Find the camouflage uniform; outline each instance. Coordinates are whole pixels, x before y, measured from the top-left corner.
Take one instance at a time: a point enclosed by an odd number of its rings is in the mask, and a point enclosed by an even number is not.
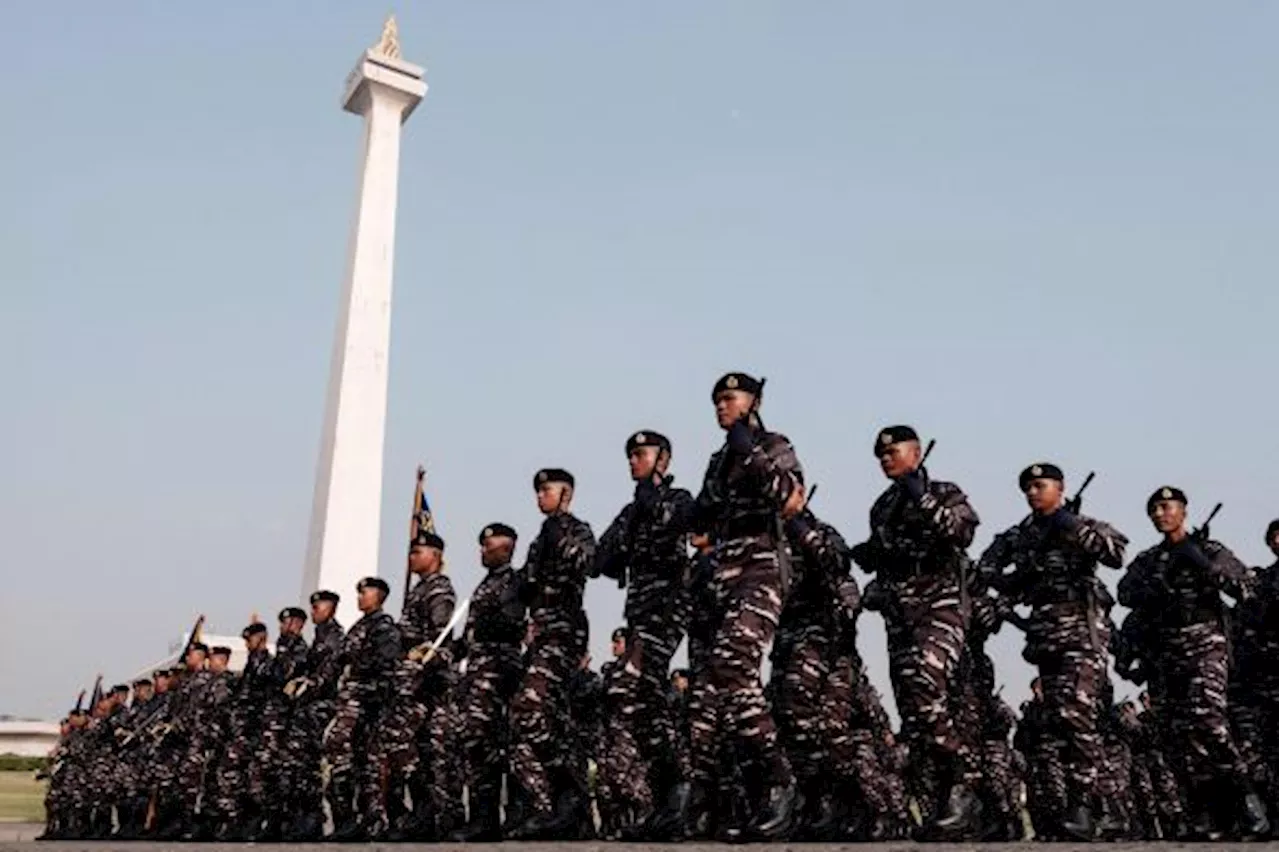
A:
[[[842,646],[844,638],[839,592],[842,582],[851,581],[849,547],[837,530],[806,511],[786,525],[793,573],[771,654],[774,716],[779,727],[779,736],[807,800],[815,804],[837,792],[842,778],[833,776],[832,740],[839,732],[829,721],[832,715],[848,720],[851,658]],[[849,589],[854,618],[859,604],[856,582]],[[845,667],[839,673],[832,668],[838,661]]]
[[[251,771],[250,786],[251,795],[263,809],[268,823],[267,841],[278,841],[286,820],[296,816],[291,805],[291,792],[302,783],[298,758],[290,746],[290,729],[295,727],[294,704],[284,692],[285,685],[305,672],[308,653],[307,643],[301,635],[280,634],[277,639],[276,649],[264,683],[261,697],[262,705],[261,734]]]
[[[564,694],[565,704],[563,711],[566,716],[563,728],[566,732],[565,750],[567,754],[564,783],[572,783],[574,792],[573,798],[576,808],[578,839],[589,839],[594,836],[594,827],[590,813],[590,796],[589,765],[598,758],[596,748],[601,738],[604,691],[601,676],[585,667],[580,667],[569,677]]]
[[[803,488],[803,471],[787,437],[752,426],[750,452],[740,453],[727,444],[712,455],[696,505],[694,530],[709,532],[715,544],[710,560],[712,593],[718,618],[705,670],[700,672],[691,721],[692,776],[701,795],[708,793],[718,765],[717,726],[721,720],[732,728],[739,762],[760,767],[775,790],[790,789],[795,780],[784,750],[779,748],[774,720],[765,701],[760,673],[764,650],[774,638],[784,594],[783,537],[779,512],[795,490]]]
[[[375,747],[387,773],[390,787],[389,800],[393,821],[402,807],[406,784],[410,792],[419,829],[430,832],[435,821],[461,806],[460,789],[455,796],[451,786],[456,774],[450,766],[454,743],[445,741],[440,723],[450,710],[452,644],[447,636],[431,660],[401,659],[394,675],[394,696],[379,722]],[[403,651],[434,642],[448,624],[456,606],[456,595],[449,576],[439,572],[421,576],[406,597],[399,626]],[[441,734],[433,742],[432,731]]]
[[[512,730],[511,771],[527,796],[533,812],[544,817],[551,815],[553,790],[549,770],[566,767],[557,747],[557,715],[565,705],[564,689],[587,646],[587,620],[582,605],[585,582],[595,556],[596,541],[589,525],[569,513],[557,513],[546,518],[536,539],[531,543],[522,572],[522,592],[536,630],[525,675],[509,710]]]
[[[689,777],[687,754],[676,748],[675,722],[665,698],[670,661],[684,636],[689,604],[685,583],[689,568],[685,524],[693,506],[689,491],[674,487],[667,476],[647,494],[624,507],[601,537],[592,576],[603,574],[629,586],[624,611],[627,624],[626,650],[615,677],[609,678],[609,756],[606,781],[617,805],[627,804],[638,812],[649,812],[655,804],[651,778]]]
[[[1001,837],[1006,840],[1020,840],[1022,836],[1020,805],[1020,791],[1021,781],[1015,766],[1014,753],[1008,740],[1016,722],[1014,711],[1001,699],[993,695],[988,698],[981,721],[981,752],[983,768],[982,782],[984,809],[990,809],[986,815],[989,829],[1002,828]]]
[[[493,834],[499,822],[499,801],[508,742],[507,709],[521,675],[520,647],[525,631],[524,606],[519,597],[520,579],[509,563],[490,569],[472,595],[463,640],[466,668],[459,687],[458,716],[460,723],[460,742],[464,779],[467,786],[472,830]]]
[[[279,691],[273,675],[274,662],[269,652],[264,647],[249,653],[244,669],[237,677],[228,672],[217,675],[205,693],[204,746],[209,754],[210,774],[215,789],[216,813],[228,826],[233,838],[256,837],[262,816],[261,807],[265,793],[262,786],[263,769],[254,761],[262,747],[264,714],[273,692]]]
[[[295,839],[304,840],[318,839],[315,833],[323,827],[323,785],[322,762],[325,732],[334,716],[338,684],[341,673],[341,655],[344,642],[343,627],[334,619],[315,625],[313,641],[308,650],[305,666],[306,688],[300,694],[295,692],[293,722],[287,731],[286,747],[296,771],[292,776],[289,793],[291,800],[290,811],[298,815],[299,823],[293,829],[303,834]]]
[[[1097,770],[1104,758],[1097,730],[1098,694],[1107,675],[1108,628],[1099,611],[1099,582],[1094,574],[1099,563],[1115,569],[1122,566],[1127,538],[1105,522],[1059,510],[1064,514],[1048,518],[1033,515],[997,536],[980,559],[979,572],[992,577],[1013,602],[1032,607],[1027,623],[1024,659],[1039,667],[1047,729],[1039,742],[1047,749],[1059,749],[1067,783],[1067,807],[1075,813],[1092,807]],[[1017,567],[1007,578],[998,573],[1009,564]]]
[[[1180,744],[1181,768],[1197,815],[1210,811],[1223,799],[1222,790],[1234,790],[1247,798],[1246,769],[1231,735],[1227,714],[1228,650],[1220,591],[1239,599],[1250,597],[1252,587],[1246,569],[1227,548],[1215,541],[1186,538],[1180,545],[1166,541],[1141,553],[1129,567],[1119,586],[1120,602],[1134,609],[1152,626],[1157,647],[1153,665],[1161,683],[1161,691],[1152,693],[1153,700],[1162,700],[1157,716],[1166,726],[1166,742]]]
[[[210,742],[216,731],[214,713],[216,706],[211,700],[210,688],[216,677],[212,672],[202,670],[191,673],[183,679],[179,688],[180,699],[175,709],[176,716],[175,723],[185,741],[180,761],[175,770],[178,799],[189,828],[193,826],[199,803],[207,781],[206,763],[211,751]]]
[[[980,521],[962,490],[954,483],[931,480],[923,467],[916,473],[924,478],[924,495],[916,500],[897,482],[879,496],[870,510],[871,539],[855,547],[852,555],[864,571],[876,574],[877,591],[868,590],[863,602],[867,609],[880,609],[885,621],[892,683],[902,722],[902,734],[910,751],[909,783],[929,823],[947,790],[964,778],[977,777],[975,758],[957,733],[951,717],[950,690],[964,644],[968,605],[963,580],[969,562],[965,552]]]
[[[359,786],[359,805],[363,815],[363,829],[377,832],[385,827],[385,788],[376,759],[368,760],[372,738],[385,703],[391,692],[392,679],[402,655],[400,632],[391,616],[380,608],[362,616],[344,637],[339,659],[344,666],[335,701],[334,718],[324,734],[324,749],[330,770],[328,797],[337,834],[355,833],[353,799]],[[366,758],[358,763],[357,754]]]
[[[1229,705],[1236,740],[1254,785],[1272,805],[1272,818],[1274,822],[1274,804],[1280,795],[1277,785],[1277,744],[1280,740],[1277,728],[1277,708],[1280,704],[1280,694],[1277,689],[1277,672],[1280,668],[1277,649],[1277,564],[1254,569],[1255,596],[1237,606],[1233,642],[1234,665],[1229,690]]]
[[[1055,736],[1054,724],[1049,716],[1049,708],[1042,698],[1034,698],[1023,703],[1014,739],[1014,748],[1021,754],[1028,769],[1026,776],[1027,807],[1037,840],[1056,840],[1060,837],[1059,822],[1067,804],[1067,788],[1065,770],[1062,760],[1063,745]]]
[[[898,747],[891,744],[892,732],[889,718],[880,696],[860,659],[853,671],[851,710],[848,727],[853,745],[853,766],[864,809],[883,823],[905,827],[909,818],[903,771],[906,767]]]

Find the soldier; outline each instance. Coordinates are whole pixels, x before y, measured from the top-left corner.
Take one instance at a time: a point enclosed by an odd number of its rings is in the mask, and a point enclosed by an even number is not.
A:
[[[400,632],[393,618],[382,609],[390,590],[386,582],[377,577],[366,577],[356,585],[357,605],[362,615],[345,636],[338,660],[343,669],[338,686],[334,718],[324,735],[324,749],[330,768],[328,796],[334,823],[333,840],[352,841],[385,832],[385,793],[379,781],[376,761],[367,760],[371,738],[390,690],[391,681],[402,654]],[[358,819],[354,802],[358,782],[363,813]],[[366,758],[357,765],[356,754]]]
[[[627,780],[633,770],[628,760],[638,760],[637,750],[617,748],[621,741],[622,716],[619,704],[621,690],[611,690],[612,683],[619,677],[622,667],[622,659],[626,652],[627,631],[626,627],[616,627],[611,635],[610,658],[603,663],[600,669],[601,690],[601,711],[600,736],[595,748],[597,767],[595,790],[596,807],[600,817],[600,837],[613,841],[621,838],[621,826],[633,824],[633,818],[624,812],[628,806],[625,792]]]
[[[506,711],[521,676],[521,643],[525,633],[525,608],[520,598],[520,581],[511,564],[518,533],[507,524],[491,523],[479,533],[480,559],[487,573],[472,596],[459,654],[466,659],[466,670],[459,688],[458,714],[464,779],[468,790],[469,823],[452,836],[452,840],[494,842],[501,839],[500,801],[507,741]]]
[[[254,759],[250,784],[251,794],[261,805],[265,817],[263,831],[254,838],[259,842],[282,842],[286,827],[297,820],[298,814],[290,810],[290,792],[300,781],[297,776],[298,768],[288,746],[289,729],[293,726],[293,703],[284,691],[285,685],[306,671],[308,647],[301,633],[307,622],[307,613],[299,607],[286,607],[278,613],[279,632],[263,696],[264,708],[259,746]]]
[[[1268,817],[1274,837],[1278,824],[1275,808],[1280,795],[1277,785],[1277,743],[1280,739],[1277,729],[1277,708],[1280,704],[1280,693],[1277,688],[1278,654],[1277,621],[1277,562],[1253,569],[1255,595],[1237,607],[1233,640],[1234,668],[1229,689],[1229,704],[1237,743],[1256,789],[1262,791],[1269,808]],[[1277,552],[1277,532],[1280,522],[1272,520],[1266,531],[1265,541],[1274,556]]]
[[[1014,748],[1021,754],[1028,769],[1026,780],[1027,794],[1027,808],[1037,840],[1050,841],[1058,839],[1060,817],[1066,805],[1066,783],[1061,751],[1053,737],[1040,677],[1035,677],[1031,683],[1031,699],[1023,703],[1013,742]]]
[[[213,817],[220,821],[216,837],[222,842],[237,842],[260,836],[263,815],[261,807],[262,791],[253,789],[255,755],[261,749],[264,713],[274,687],[273,660],[267,649],[268,635],[266,625],[255,620],[241,631],[247,654],[244,669],[237,678],[225,670],[231,649],[219,646],[211,651],[210,664],[215,680],[205,692],[200,713],[201,740],[210,764],[206,774],[210,789],[207,801],[216,802],[201,827],[202,835],[211,828],[208,824]]]
[[[810,811],[809,834],[816,839],[831,839],[841,819],[836,803],[849,797],[843,788],[852,783],[852,777],[834,773],[831,741],[838,733],[827,721],[833,715],[843,721],[848,719],[851,683],[849,671],[834,672],[832,667],[843,643],[840,586],[848,580],[851,564],[848,545],[838,531],[806,508],[787,521],[785,528],[792,558],[792,574],[771,655],[775,718],[785,748]],[[853,617],[859,607],[856,583],[851,586]]]
[[[853,550],[853,557],[865,571],[876,574],[876,593],[869,587],[863,603],[869,609],[880,609],[885,621],[893,687],[910,756],[909,781],[925,816],[923,836],[942,838],[962,837],[976,829],[980,807],[968,781],[979,776],[975,757],[958,736],[949,713],[950,685],[964,645],[967,611],[965,580],[969,562],[966,550],[980,521],[961,488],[952,483],[932,480],[923,465],[919,436],[911,426],[893,425],[878,432],[873,449],[884,475],[893,483],[873,504],[870,514],[871,538]]]
[[[116,807],[119,828],[115,836],[120,839],[135,839],[143,833],[147,812],[149,789],[146,785],[147,773],[142,757],[141,741],[133,737],[135,731],[144,724],[146,720],[155,709],[154,687],[151,679],[143,677],[135,680],[132,685],[133,699],[117,730],[119,765],[124,789]]]
[[[444,643],[427,659],[427,649],[448,628],[458,601],[450,579],[443,571],[444,539],[419,523],[408,553],[408,570],[418,580],[405,596],[400,624],[401,642],[405,655],[395,674],[395,694],[378,732],[380,758],[385,764],[390,786],[387,803],[393,811],[402,810],[406,783],[413,803],[413,813],[396,825],[398,813],[389,814],[396,829],[390,839],[433,840],[457,827],[460,820],[454,809],[461,806],[461,790],[453,795],[452,744],[444,741],[444,724],[450,709],[452,643]]]
[[[1153,662],[1164,691],[1173,699],[1159,709],[1171,741],[1182,743],[1194,832],[1205,839],[1215,839],[1234,821],[1243,837],[1264,837],[1270,829],[1264,808],[1249,778],[1231,735],[1227,717],[1227,643],[1220,592],[1246,604],[1253,594],[1253,585],[1246,569],[1226,547],[1208,537],[1207,528],[1188,533],[1185,522],[1187,498],[1182,490],[1167,485],[1155,491],[1147,501],[1147,513],[1164,541],[1140,554],[1129,567],[1119,586],[1120,602],[1136,610],[1154,627],[1158,651]],[[1234,806],[1238,813],[1212,813]]]
[[[667,834],[689,805],[688,759],[675,748],[675,723],[665,699],[666,679],[670,662],[685,633],[689,603],[685,582],[689,569],[686,528],[694,500],[686,489],[674,487],[668,471],[673,449],[668,438],[652,430],[641,430],[628,437],[624,448],[635,489],[632,502],[624,507],[602,536],[591,576],[607,575],[627,587],[624,660],[613,678],[608,678],[609,705],[617,711],[609,717],[610,785],[618,800],[615,804],[629,809],[631,822],[618,828],[638,838],[656,830]],[[662,788],[674,785],[667,815],[646,826],[655,808],[654,781]]]
[[[1024,658],[1039,668],[1049,729],[1043,743],[1054,742],[1061,749],[1067,784],[1066,813],[1060,818],[1062,831],[1070,839],[1090,841],[1096,832],[1093,815],[1097,771],[1104,758],[1097,728],[1099,691],[1107,674],[1107,651],[1110,631],[1099,615],[1097,564],[1119,569],[1128,539],[1107,523],[1077,514],[1064,500],[1064,474],[1057,465],[1039,462],[1021,471],[1018,482],[1032,512],[1017,525],[999,534],[980,559],[979,570],[1016,603],[1029,605],[1032,610],[1027,622]],[[1003,567],[1016,565],[1013,575],[1001,576]],[[1101,802],[1106,820],[1113,818],[1106,801]]]
[[[1015,765],[1014,753],[1009,742],[1009,735],[1015,727],[1017,717],[1012,708],[997,695],[990,695],[981,720],[981,751],[984,770],[983,778],[984,800],[990,804],[990,811],[986,816],[988,830],[985,837],[1017,842],[1023,839],[1023,829],[1020,810],[1020,780]]]
[[[195,642],[190,645],[184,662],[185,674],[177,686],[177,694],[171,705],[170,718],[171,729],[164,739],[172,753],[162,753],[162,762],[171,768],[161,779],[158,794],[156,839],[168,841],[175,840],[184,834],[195,830],[196,810],[204,783],[205,736],[199,725],[198,713],[204,692],[214,677],[205,667],[210,648],[202,642]]]
[[[596,747],[602,735],[603,686],[601,676],[590,669],[591,654],[584,654],[577,668],[568,679],[565,691],[566,705],[563,709],[567,717],[564,727],[566,731],[567,773],[575,791],[568,798],[572,802],[574,822],[568,833],[568,839],[590,840],[596,836],[591,810],[589,764],[594,761],[599,765]]]
[[[555,808],[552,769],[567,773],[566,755],[556,749],[557,715],[566,707],[565,686],[586,650],[586,615],[581,605],[588,572],[594,563],[596,542],[590,527],[569,512],[574,492],[574,478],[566,469],[550,468],[538,471],[533,481],[538,508],[546,518],[538,535],[530,546],[522,573],[522,597],[528,605],[534,630],[527,668],[510,710],[513,739],[511,770],[527,799],[530,811],[510,833],[517,839],[548,838],[575,825],[575,808]]]
[[[765,429],[758,414],[763,383],[745,373],[733,372],[717,380],[711,394],[719,427],[726,432],[726,442],[710,459],[691,523],[692,532],[709,534],[713,548],[709,564],[716,619],[710,654],[692,713],[691,730],[693,792],[689,810],[695,824],[711,807],[711,789],[718,762],[717,728],[722,720],[733,727],[731,734],[740,764],[758,766],[767,797],[747,827],[759,837],[772,840],[785,834],[803,803],[788,759],[778,743],[776,725],[765,700],[760,671],[764,651],[774,637],[783,600],[785,581],[783,522],[798,513],[805,503],[803,472],[789,439]]]
[[[285,842],[313,842],[321,839],[324,824],[321,765],[324,733],[334,715],[336,694],[342,665],[343,629],[334,616],[341,596],[329,590],[318,590],[310,595],[311,619],[314,625],[314,637],[305,661],[305,675],[287,683],[283,691],[294,703],[292,722],[287,731],[286,747],[294,772],[290,777],[288,811],[294,815],[294,821],[285,832]]]

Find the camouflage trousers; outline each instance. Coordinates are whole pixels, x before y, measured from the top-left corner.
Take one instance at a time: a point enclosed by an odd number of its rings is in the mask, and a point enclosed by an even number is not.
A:
[[[507,708],[521,676],[521,663],[519,649],[511,646],[478,644],[472,646],[467,657],[467,667],[458,691],[457,713],[458,717],[463,779],[468,788],[475,789],[479,785],[492,784],[494,777],[502,774],[508,746]]]
[[[381,774],[379,761],[367,759],[372,750],[372,733],[377,729],[381,708],[377,687],[345,679],[340,683],[334,706],[334,714],[324,733],[323,751],[330,770],[328,796],[334,815],[351,813],[353,806],[363,813],[368,823],[375,824],[386,819],[385,781]]]
[[[383,715],[374,737],[373,749],[393,791],[402,798],[404,786],[409,788],[416,809],[429,801],[436,815],[443,815],[462,807],[462,784],[456,751],[457,739],[451,724],[453,710],[447,660],[441,659],[425,667],[419,662],[404,660],[397,672],[395,696]]]
[[[769,537],[735,539],[719,544],[713,556],[713,585],[720,617],[705,670],[698,673],[696,703],[690,707],[691,777],[706,785],[715,775],[718,755],[717,724],[722,718],[732,735],[741,763],[758,764],[767,772],[772,785],[787,785],[794,779],[786,756],[778,746],[776,726],[765,700],[760,674],[765,649],[773,639],[782,607],[780,559]]]
[[[207,773],[213,784],[212,808],[206,809],[224,820],[235,820],[244,816],[247,805],[261,803],[261,790],[254,791],[254,779],[263,772],[257,761],[257,755],[261,746],[262,732],[255,720],[242,717],[235,720],[231,730],[224,743],[210,751]]]
[[[512,734],[511,773],[521,786],[534,810],[543,813],[550,812],[553,805],[550,769],[564,765],[564,755],[557,750],[557,742],[563,743],[557,734],[563,734],[564,686],[582,654],[577,637],[573,634],[541,632],[537,637],[531,650],[529,664],[510,708],[510,721]]]
[[[260,724],[260,734],[253,758],[249,781],[250,795],[269,816],[282,816],[286,810],[291,793],[300,782],[300,769],[296,756],[291,748],[291,731],[298,727],[294,722],[293,704],[283,699],[272,699],[264,709]]]
[[[1178,780],[1162,749],[1157,748],[1143,752],[1136,761],[1144,764],[1150,777],[1157,810],[1166,830],[1174,824],[1184,818],[1185,808]]]
[[[1112,735],[1103,735],[1102,740],[1103,762],[1098,768],[1097,795],[1100,800],[1108,801],[1128,815],[1132,812],[1132,798],[1130,784],[1132,760],[1128,745],[1117,737]]]
[[[1165,724],[1166,742],[1178,743],[1181,768],[1190,784],[1200,789],[1215,781],[1231,782],[1235,776],[1245,774],[1245,768],[1231,735],[1227,714],[1226,696],[1228,668],[1226,639],[1216,624],[1199,624],[1175,630],[1161,630],[1159,646],[1162,652],[1157,662],[1165,693],[1171,698],[1159,707],[1158,718]]]
[[[1265,801],[1275,801],[1277,797],[1277,745],[1280,735],[1277,731],[1277,697],[1241,689],[1229,702],[1234,737],[1251,781]]]
[[[334,703],[333,699],[308,697],[295,708],[291,724],[287,732],[286,747],[292,763],[292,770],[287,776],[291,785],[289,795],[295,809],[300,811],[321,812],[323,796],[323,777],[324,735],[327,727],[334,716]]]
[[[1013,750],[1005,739],[985,739],[979,745],[983,770],[979,788],[984,808],[1001,819],[1019,813],[1019,780],[1015,771]]]
[[[908,787],[923,807],[930,808],[937,799],[940,776],[945,768],[957,769],[967,777],[973,774],[973,756],[956,732],[951,713],[951,688],[954,672],[964,647],[966,621],[957,586],[953,583],[927,597],[919,597],[912,591],[912,582],[896,584],[895,590],[903,615],[891,614],[885,619],[891,681],[902,722],[902,735],[909,748]]]
[[[1129,778],[1128,783],[1133,816],[1137,818],[1140,824],[1149,828],[1144,839],[1157,839],[1154,833],[1149,830],[1159,815],[1158,805],[1148,765],[1141,754],[1131,753]]]
[[[828,750],[828,736],[833,733],[832,725],[827,723],[828,708],[823,706],[823,696],[832,673],[828,660],[832,653],[831,640],[823,630],[814,626],[797,629],[780,629],[773,645],[772,666],[773,718],[777,720],[778,734],[796,775],[801,783],[811,782],[821,774],[829,774],[831,755]],[[846,692],[845,719],[849,708]]]
[[[646,810],[655,806],[651,778],[660,764],[674,762],[678,775],[687,778],[690,771],[687,752],[678,747],[675,719],[666,699],[667,677],[670,662],[683,636],[682,626],[660,613],[649,618],[638,620],[628,626],[626,648],[618,670],[608,685],[607,704],[614,709],[605,722],[603,737],[599,745],[598,782],[611,806]]]
[[[1067,804],[1067,789],[1066,770],[1062,758],[1065,751],[1065,743],[1042,730],[1027,759],[1028,769],[1026,782],[1027,790],[1027,807],[1038,837],[1050,836],[1057,831]]]
[[[177,795],[183,809],[188,815],[195,814],[201,801],[208,798],[205,794],[206,790],[215,790],[215,776],[208,772],[211,754],[212,737],[199,732],[193,734],[184,751],[175,772]]]

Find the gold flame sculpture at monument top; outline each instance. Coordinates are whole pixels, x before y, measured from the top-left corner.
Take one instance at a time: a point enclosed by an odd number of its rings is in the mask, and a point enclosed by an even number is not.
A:
[[[398,27],[394,15],[388,15],[379,40],[371,49],[376,53],[392,59],[401,59],[401,50],[398,32]]]

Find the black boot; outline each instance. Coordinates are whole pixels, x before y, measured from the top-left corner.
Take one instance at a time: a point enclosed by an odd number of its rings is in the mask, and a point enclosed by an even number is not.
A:
[[[1123,839],[1129,834],[1129,823],[1122,804],[1118,801],[1102,798],[1099,801],[1099,818],[1096,828],[1098,837],[1103,840],[1113,841]]]
[[[1095,837],[1095,826],[1092,812],[1089,806],[1087,797],[1081,796],[1074,796],[1068,803],[1067,810],[1061,825],[1061,830],[1069,839],[1081,842],[1091,842]]]
[[[1249,840],[1266,838],[1272,830],[1265,807],[1249,781],[1245,779],[1238,779],[1239,803],[1237,819],[1238,831],[1242,839]]]
[[[502,838],[500,818],[500,788],[493,785],[479,784],[469,791],[470,814],[468,822],[461,828],[453,832],[449,839],[453,842],[499,842]]]
[[[317,842],[323,838],[324,820],[323,812],[307,809],[296,813],[285,832],[284,843],[308,843]]]
[[[947,782],[940,790],[940,797],[934,820],[926,829],[929,839],[948,840],[966,839],[976,833],[980,825],[982,810],[980,802],[964,781],[958,766],[943,779]]]
[[[359,822],[353,805],[354,787],[352,779],[345,775],[330,777],[329,800],[335,829],[329,839],[335,842],[356,842],[364,839],[364,831]]]
[[[635,838],[659,842],[683,839],[692,796],[692,785],[685,781],[680,781],[672,786],[664,806],[655,810],[641,827],[642,835]]]
[[[793,826],[795,816],[803,806],[804,800],[798,789],[796,782],[792,780],[789,784],[782,786],[775,786],[770,789],[766,803],[750,826],[751,833],[760,838],[767,840],[783,839]]]

